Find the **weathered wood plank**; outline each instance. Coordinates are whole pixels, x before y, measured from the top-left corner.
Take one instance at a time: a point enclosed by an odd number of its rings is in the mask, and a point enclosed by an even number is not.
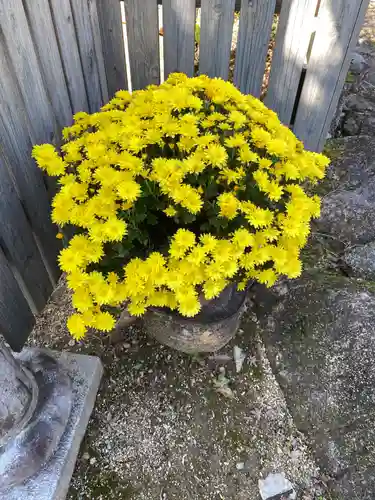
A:
[[[123,29],[120,4],[118,0],[98,0],[98,6],[99,21],[101,32],[104,58],[107,80],[109,97],[112,98],[117,90],[128,88],[126,69]]]
[[[101,32],[99,23],[99,19],[97,7],[97,0],[87,0],[93,37],[96,58],[101,90],[103,104],[108,102],[108,90],[107,81],[104,58],[102,40]]]
[[[240,17],[237,50],[234,75],[234,84],[244,93],[249,93],[257,97],[260,96],[263,77],[265,69],[265,64],[268,47],[275,8],[275,0],[244,0],[242,3]]]
[[[24,0],[23,3],[42,70],[47,88],[48,88],[53,110],[60,128],[72,124],[72,110],[64,73],[49,3],[49,0]]]
[[[353,50],[359,34],[369,2],[369,0],[359,0],[355,2],[349,2],[345,0],[323,0],[319,12],[317,30],[307,70],[306,76],[295,120],[294,131],[299,138],[304,141],[305,147],[310,150],[319,151],[323,148],[332,118],[336,108],[337,104],[351,60]]]
[[[126,24],[128,40],[130,64],[132,86],[133,90],[141,89],[150,84],[159,84],[160,78],[159,45],[158,22],[158,9],[156,0],[143,0],[140,2],[137,0],[125,0],[125,6]]]
[[[167,78],[170,73],[177,72],[181,72],[193,77],[194,71],[194,56],[195,34],[195,0],[164,0],[163,7],[164,48],[164,59],[165,77]]]
[[[12,177],[15,181],[21,200],[31,225],[43,248],[44,255],[52,275],[56,280],[60,273],[57,266],[56,260],[59,244],[55,237],[56,229],[50,219],[50,207],[42,173],[37,167],[31,158],[32,141],[30,137],[33,133],[21,93],[7,55],[5,45],[0,43],[0,132],[0,148],[9,160]]]
[[[8,257],[16,268],[29,293],[37,311],[41,311],[47,301],[52,290],[52,285],[36,244],[30,227],[8,171],[7,160],[0,152],[0,243],[3,247]]]
[[[24,344],[35,322],[35,319],[21,290],[18,285],[3,253],[0,246],[0,333],[3,334],[6,340],[14,351],[20,351]]]
[[[284,0],[276,0],[276,9],[275,11],[277,14],[280,13],[282,2]],[[241,2],[241,0],[235,0],[235,10],[238,11],[240,10]],[[201,0],[196,0],[196,6],[197,8],[201,7]],[[158,4],[162,4],[163,0],[158,0]]]
[[[241,0],[235,0],[235,7],[238,12],[240,9]],[[196,0],[196,8],[200,8],[202,3],[201,0]],[[164,4],[164,1],[166,0],[158,0],[158,4]],[[281,0],[276,0],[279,1]]]
[[[62,60],[73,113],[81,111],[89,111],[88,103],[85,84],[76,34],[74,24],[73,16],[70,3],[70,0],[49,0],[51,7],[54,24],[56,32]]]
[[[211,77],[220,77],[226,80],[228,77],[234,15],[234,0],[202,0],[201,21],[199,56],[199,73],[207,75]]]
[[[27,20],[23,6],[22,0],[13,0],[10,2],[7,0],[0,0],[0,23],[2,38],[0,42],[6,46],[8,50],[8,56],[11,62],[12,68],[16,76],[34,133],[34,137],[37,142],[51,141],[57,139],[59,131],[57,122],[53,112],[49,96],[45,87],[38,59],[35,50]]]
[[[103,104],[103,100],[99,70],[96,54],[95,42],[93,33],[89,7],[88,3],[91,0],[75,0],[71,3],[78,44],[88,100],[90,112],[97,112]]]
[[[299,83],[311,35],[311,28],[316,6],[317,0],[284,0],[282,6],[277,31],[275,49],[273,54],[270,78],[267,94],[265,100],[266,105],[278,113],[280,119],[284,124],[289,125],[295,101]]]

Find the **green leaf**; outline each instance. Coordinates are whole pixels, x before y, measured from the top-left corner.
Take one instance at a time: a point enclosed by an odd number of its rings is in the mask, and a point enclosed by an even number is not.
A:
[[[182,221],[186,224],[190,224],[194,222],[196,219],[196,215],[184,210],[181,214],[180,216]]]

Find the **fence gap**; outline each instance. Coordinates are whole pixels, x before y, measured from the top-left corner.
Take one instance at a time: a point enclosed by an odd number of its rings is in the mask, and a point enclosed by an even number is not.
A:
[[[124,1],[120,1],[121,7],[121,11],[123,30],[124,42],[125,56],[126,68],[126,72],[128,85],[128,89],[131,93],[133,86],[132,88],[131,72],[130,65],[129,48],[127,30],[126,18]]]
[[[165,79],[165,66],[164,37],[163,33],[164,13],[164,2],[162,5],[158,5],[158,31],[159,49],[159,53],[160,75],[160,83],[163,83]]]

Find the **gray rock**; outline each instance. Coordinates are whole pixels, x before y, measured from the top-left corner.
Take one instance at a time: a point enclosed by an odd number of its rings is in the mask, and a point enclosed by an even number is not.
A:
[[[64,365],[72,380],[73,398],[71,414],[65,431],[54,455],[40,471],[22,484],[9,489],[0,497],[1,500],[63,500],[66,496],[82,438],[83,438],[94,403],[102,374],[102,366],[100,360],[91,356],[86,356],[67,353],[55,353]],[[25,361],[33,358],[36,349],[25,349],[19,356]]]
[[[321,232],[326,233],[339,240],[344,244],[365,244],[375,239],[375,139],[367,136],[359,136],[332,140],[327,144],[326,153],[332,159],[332,163],[329,167],[325,181],[319,187],[320,192],[323,196],[322,205],[322,214],[315,227]]]
[[[372,114],[366,114],[360,126],[361,133],[365,135],[374,136],[375,136],[375,116]]]
[[[350,71],[355,74],[359,74],[366,70],[368,67],[368,65],[364,57],[360,54],[356,52],[354,52],[352,58],[350,66]]]
[[[358,114],[356,113],[348,113],[343,121],[342,130],[344,136],[355,136],[359,134],[361,127],[361,122],[363,118],[362,116],[358,116]]]
[[[360,94],[351,94],[346,98],[345,103],[345,108],[352,111],[362,112],[375,110],[374,109],[374,105],[371,101]]]
[[[275,286],[272,292],[259,288],[256,298],[260,320],[259,329],[265,343],[270,362],[286,398],[287,403],[297,427],[309,439],[316,459],[323,473],[332,478],[330,486],[339,499],[350,499],[373,500],[375,496],[375,335],[375,293],[354,280],[321,273],[311,273],[285,284],[288,289],[287,294],[280,294]]]
[[[375,280],[375,241],[362,246],[355,247],[345,253],[343,259],[346,264],[351,270],[351,274],[356,277],[363,278],[371,280]]]
[[[367,76],[366,75],[366,80],[373,85],[375,85],[375,70],[370,70]]]

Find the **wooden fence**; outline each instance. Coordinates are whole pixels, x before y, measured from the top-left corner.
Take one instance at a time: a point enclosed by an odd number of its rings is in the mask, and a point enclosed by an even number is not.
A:
[[[240,6],[238,39],[232,81],[244,92],[260,95],[276,4],[276,0],[199,0],[201,7],[199,61],[195,60],[197,53],[195,42],[196,0],[125,0],[127,51],[124,47],[124,33],[119,0],[0,0],[0,329],[14,350],[21,348],[34,322],[34,314],[43,308],[59,275],[56,261],[60,242],[55,238],[56,229],[50,221],[50,190],[46,180],[30,158],[32,144],[54,141],[58,143],[62,127],[71,123],[72,114],[81,110],[94,112],[119,89],[128,87],[128,73],[134,90],[152,83],[159,83],[163,67],[165,76],[177,70],[193,76],[197,65],[199,73],[228,78],[235,11]],[[369,0],[282,0],[267,93],[265,103],[279,113],[284,123],[290,126],[293,114],[293,129],[309,149],[321,150],[339,97]],[[158,3],[162,3],[163,29],[163,61],[160,57]],[[314,31],[314,41],[311,46],[311,36]],[[309,45],[310,58],[306,60]],[[301,77],[305,71],[303,87]]]

